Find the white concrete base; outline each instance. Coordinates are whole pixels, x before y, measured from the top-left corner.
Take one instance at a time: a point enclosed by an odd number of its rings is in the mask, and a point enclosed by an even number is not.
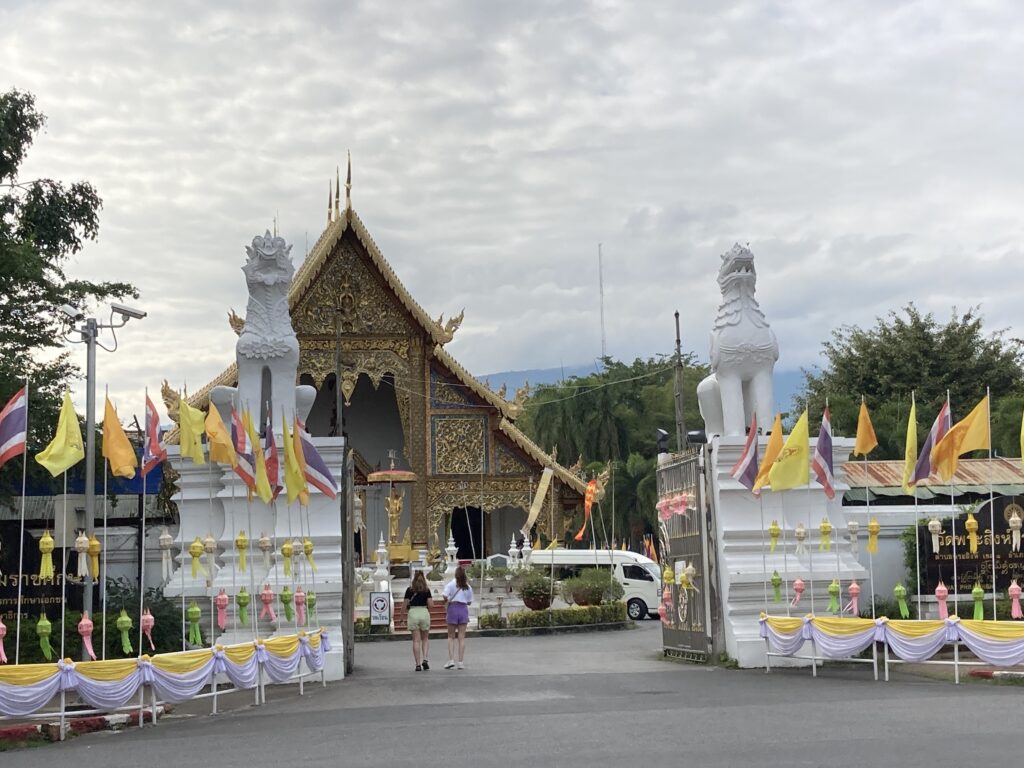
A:
[[[776,493],[766,490],[759,500],[729,475],[743,449],[744,437],[715,437],[712,444],[711,460],[707,470],[715,515],[716,559],[726,652],[743,667],[759,667],[765,664],[765,644],[759,633],[759,616],[764,610],[773,615],[803,615],[815,611],[824,614],[828,601],[827,586],[837,577],[842,585],[841,603],[847,602],[847,586],[855,578],[862,587],[861,608],[869,594],[866,571],[851,554],[846,535],[847,520],[841,501],[847,486],[841,482],[841,467],[853,447],[853,440],[837,438],[833,441],[834,473],[837,477],[835,498],[830,501],[812,477],[811,487]],[[769,553],[768,525],[774,518],[785,529],[774,553]],[[829,551],[819,551],[821,518],[828,517],[833,529]],[[769,579],[776,569],[784,580],[782,602],[775,604]],[[793,530],[802,522],[808,533],[805,553],[797,554]],[[788,606],[793,596],[791,585],[798,576],[807,586],[798,607]],[[810,662],[772,658],[773,666],[806,665]],[[859,543],[862,550],[866,543],[866,526],[862,526]],[[766,438],[762,438],[758,456],[763,457]],[[811,442],[812,457],[816,439]]]

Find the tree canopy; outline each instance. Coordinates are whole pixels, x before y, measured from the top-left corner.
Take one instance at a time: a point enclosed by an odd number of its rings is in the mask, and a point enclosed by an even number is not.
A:
[[[669,433],[669,450],[675,450],[674,363],[670,358],[638,359],[628,364],[609,358],[603,359],[601,370],[585,377],[573,377],[559,384],[537,386],[527,403],[524,414],[517,423],[536,442],[546,450],[556,448],[560,462],[571,464],[580,457],[590,475],[597,474],[607,461],[614,461],[613,476],[600,512],[608,522],[604,528],[595,520],[598,538],[610,537],[611,511],[614,505],[616,538],[630,536],[635,544],[643,533],[655,531],[656,471],[656,431],[659,427]],[[692,353],[684,357],[683,382],[684,419],[688,430],[703,428],[696,396],[696,386],[708,372],[708,368],[697,363]]]
[[[36,135],[45,126],[46,116],[37,111],[33,95],[15,90],[0,94],[0,406],[30,379],[29,448],[40,447],[51,437],[63,391],[79,372],[66,354],[55,351],[64,345],[64,335],[71,330],[69,322],[57,309],[65,303],[87,310],[91,304],[110,298],[138,297],[132,284],[121,282],[96,282],[68,277],[65,270],[68,259],[81,252],[86,241],[97,239],[101,201],[93,185],[83,181],[67,184],[48,178],[25,180],[18,173]],[[14,489],[10,472],[0,473],[0,496]],[[40,472],[33,462],[29,462],[29,473]],[[43,470],[38,477],[49,477]]]
[[[964,416],[984,395],[988,386],[992,393],[993,441],[996,450],[1010,456],[1019,453],[1020,409],[1015,405],[1024,393],[1024,343],[1001,330],[987,330],[977,307],[960,314],[955,308],[946,323],[938,322],[931,313],[923,314],[912,304],[878,319],[873,329],[846,325],[832,332],[832,339],[822,344],[826,364],[821,370],[804,370],[805,382],[793,410],[801,410],[807,401],[812,414],[819,413],[828,399],[835,433],[850,436],[855,434],[860,398],[865,396],[880,444],[871,458],[902,458],[912,391],[916,399],[919,442],[923,440],[948,390],[955,419]]]

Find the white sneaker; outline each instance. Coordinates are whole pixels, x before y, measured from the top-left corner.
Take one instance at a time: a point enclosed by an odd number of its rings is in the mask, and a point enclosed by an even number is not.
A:
[[[463,662],[460,661],[455,664],[456,669],[460,670],[464,670],[464,666]]]
[[[455,662],[451,660],[448,660],[444,665],[444,669],[451,669],[455,666]]]

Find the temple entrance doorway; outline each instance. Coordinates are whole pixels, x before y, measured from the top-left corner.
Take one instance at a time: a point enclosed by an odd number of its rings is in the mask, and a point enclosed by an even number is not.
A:
[[[375,389],[369,376],[362,374],[358,378],[348,406],[342,406],[341,434],[346,438],[349,447],[358,457],[357,461],[372,470],[391,468],[392,454],[395,468],[409,470],[410,466],[405,453],[405,439],[395,392],[393,375],[386,374]],[[336,428],[336,376],[329,373],[319,390],[307,420],[307,429],[313,435],[334,435]],[[388,541],[389,522],[385,501],[391,489],[385,486],[373,486],[367,491],[363,512],[368,550],[374,548],[381,535]],[[399,539],[411,526],[411,487],[407,484],[398,484],[394,488],[404,494],[404,502],[399,524]]]
[[[477,559],[487,556],[484,546],[486,521],[486,516],[482,514],[479,507],[468,506],[455,508],[452,512],[451,523],[452,536],[458,550],[455,558],[461,560]]]

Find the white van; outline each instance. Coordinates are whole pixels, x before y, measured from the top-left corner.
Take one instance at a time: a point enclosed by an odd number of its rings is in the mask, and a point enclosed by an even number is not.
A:
[[[533,550],[528,564],[544,569],[553,569],[555,579],[560,581],[578,575],[581,570],[594,567],[605,568],[614,567],[614,576],[623,587],[628,616],[634,620],[640,620],[647,616],[656,618],[661,596],[661,577],[658,564],[643,555],[629,551],[557,548],[553,550]]]

